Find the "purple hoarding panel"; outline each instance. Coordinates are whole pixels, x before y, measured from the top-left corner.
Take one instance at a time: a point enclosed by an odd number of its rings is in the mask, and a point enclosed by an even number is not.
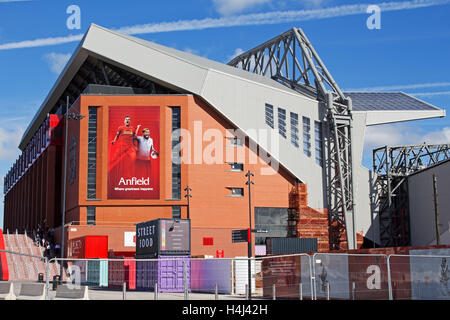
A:
[[[215,291],[215,286],[217,283],[219,293],[227,294],[231,294],[232,288],[232,264],[230,259],[205,259],[201,260],[191,260],[191,285],[192,291],[214,293]]]
[[[184,292],[184,263],[187,263],[187,276],[188,288],[190,291],[190,277],[191,279],[190,271],[191,265],[189,256],[161,256],[158,260],[148,261],[136,261],[136,288],[139,290],[154,290],[155,283],[158,283],[158,292]]]

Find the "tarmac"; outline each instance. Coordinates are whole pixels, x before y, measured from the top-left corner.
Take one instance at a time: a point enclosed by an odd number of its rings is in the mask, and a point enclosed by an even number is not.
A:
[[[158,293],[156,298],[154,292],[134,291],[127,291],[124,296],[123,291],[102,290],[92,289],[88,289],[89,300],[185,300],[185,293]],[[193,292],[187,294],[187,300],[216,300],[216,295],[209,293],[191,293]],[[246,300],[245,295],[234,295],[218,294],[217,300]],[[49,298],[53,299],[56,293],[55,291],[49,289]]]
[[[219,293],[216,297],[215,293],[188,292],[186,298],[184,292],[166,293],[158,292],[156,297],[154,291],[126,291],[125,294],[122,290],[116,289],[109,289],[93,287],[89,287],[88,292],[89,300],[141,300],[145,301],[156,300],[200,300],[204,301],[213,300],[235,300],[246,301],[246,295],[230,294]],[[252,300],[268,300],[262,297],[262,289],[257,288],[252,296]],[[53,300],[55,298],[56,292],[52,287],[51,282],[48,292],[49,300]],[[19,284],[28,282],[30,281],[18,281],[14,287],[15,294],[19,296],[20,288]]]

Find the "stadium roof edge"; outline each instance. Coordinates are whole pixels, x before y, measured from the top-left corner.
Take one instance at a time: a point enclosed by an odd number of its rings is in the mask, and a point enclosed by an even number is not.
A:
[[[90,56],[96,56],[108,61],[108,57],[98,52],[99,47],[97,43],[101,41],[105,47],[102,53],[106,53],[108,46],[114,47],[114,43],[108,42],[105,38],[109,35],[116,36],[138,44],[145,47],[150,51],[156,51],[171,58],[175,59],[191,71],[195,69],[199,78],[192,86],[192,80],[184,82],[185,86],[184,88],[157,78],[152,78],[152,75],[124,64],[128,69],[160,82],[181,92],[202,95],[202,89],[206,80],[208,72],[212,71],[232,77],[236,77],[247,82],[260,86],[283,92],[283,93],[293,95],[302,100],[313,100],[269,78],[232,67],[222,63],[164,46],[148,41],[134,37],[93,24],[92,23],[72,56],[60,75],[26,130],[19,145],[20,150],[24,150],[33,135],[48,113],[64,92],[74,76],[85,60]],[[130,55],[123,60],[134,61],[131,57],[132,53],[121,50]],[[111,61],[120,65],[121,63],[112,59]],[[162,66],[154,67],[160,70]],[[181,73],[177,69],[178,77]],[[192,68],[186,67],[188,65],[192,66]],[[119,51],[116,46],[115,51]]]
[[[228,83],[229,89],[233,89],[232,81],[240,81],[251,87],[279,93],[299,99],[299,103],[309,101],[316,101],[272,79],[189,53],[164,46],[99,26],[92,23],[87,31],[26,130],[19,145],[20,150],[24,150],[36,131],[66,91],[82,66],[89,57],[95,57],[102,61],[107,62],[181,93],[187,93],[199,95],[207,101],[216,100],[211,96],[207,97],[205,90],[206,86],[210,90],[217,78],[221,77],[224,83]],[[366,103],[358,106],[357,94],[367,96],[368,93],[355,93],[349,93],[353,102],[354,112],[367,114],[366,125],[373,125],[387,123],[441,117],[445,117],[445,111],[403,93],[392,93],[399,95],[396,99],[408,101],[406,107],[389,108],[388,104],[394,102],[384,99],[385,105],[380,107],[371,107],[370,103],[377,102],[365,99]],[[219,106],[214,103],[209,103],[235,124],[227,115],[226,105]],[[372,93],[372,95],[387,93]],[[116,43],[121,42],[121,46]]]

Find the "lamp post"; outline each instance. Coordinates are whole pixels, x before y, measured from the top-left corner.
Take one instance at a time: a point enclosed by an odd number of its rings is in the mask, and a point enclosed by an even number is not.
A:
[[[183,190],[186,191],[186,195],[183,197],[187,198],[187,219],[190,219],[190,198],[193,196],[189,192],[193,190],[188,186]]]
[[[436,237],[436,244],[439,245],[440,245],[440,239],[439,220],[438,201],[437,184],[437,180],[436,175],[434,172],[432,176],[433,180],[433,187],[434,201],[435,213],[435,217]]]
[[[249,169],[246,175],[247,179],[246,185],[248,185],[249,205],[249,221],[248,242],[248,294],[249,300],[251,300],[252,289],[251,280],[251,270],[252,248],[252,220],[251,199],[251,185],[255,183],[250,179],[255,176],[254,175]]]
[[[60,254],[62,259],[64,259],[65,243],[65,223],[66,201],[66,194],[67,174],[68,140],[68,124],[70,119],[76,120],[80,120],[84,118],[84,116],[77,114],[69,114],[69,96],[67,96],[66,104],[65,121],[65,128],[64,151],[64,157],[63,188],[62,213],[61,239],[61,252]],[[61,259],[60,269],[60,282],[63,278],[63,262]]]

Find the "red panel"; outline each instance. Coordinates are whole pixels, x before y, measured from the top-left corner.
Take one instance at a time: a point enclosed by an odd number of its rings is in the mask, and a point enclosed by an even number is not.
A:
[[[135,251],[114,251],[113,254],[113,256],[109,258],[120,258],[124,257],[129,258],[134,258],[136,253]]]
[[[62,116],[54,115],[50,115],[49,118],[49,124],[48,133],[49,143],[53,145],[61,145],[63,144],[62,133],[64,121]]]
[[[108,257],[108,236],[86,236],[85,255],[85,259],[96,258],[107,259]]]
[[[78,238],[71,240],[71,254],[69,251],[69,256],[73,258],[86,259],[97,258],[104,259],[108,259],[108,236],[86,236]]]
[[[130,290],[135,290],[136,288],[136,261],[134,260],[129,259],[129,260],[124,262],[124,264],[125,274],[124,279],[127,284],[127,289]]]
[[[203,245],[206,246],[210,246],[214,245],[214,238],[212,237],[204,237],[203,240]]]
[[[0,280],[7,281],[9,280],[9,275],[7,261],[6,257],[6,253],[2,252],[0,254]],[[0,250],[5,250],[5,246],[4,241],[2,229],[0,229]]]

